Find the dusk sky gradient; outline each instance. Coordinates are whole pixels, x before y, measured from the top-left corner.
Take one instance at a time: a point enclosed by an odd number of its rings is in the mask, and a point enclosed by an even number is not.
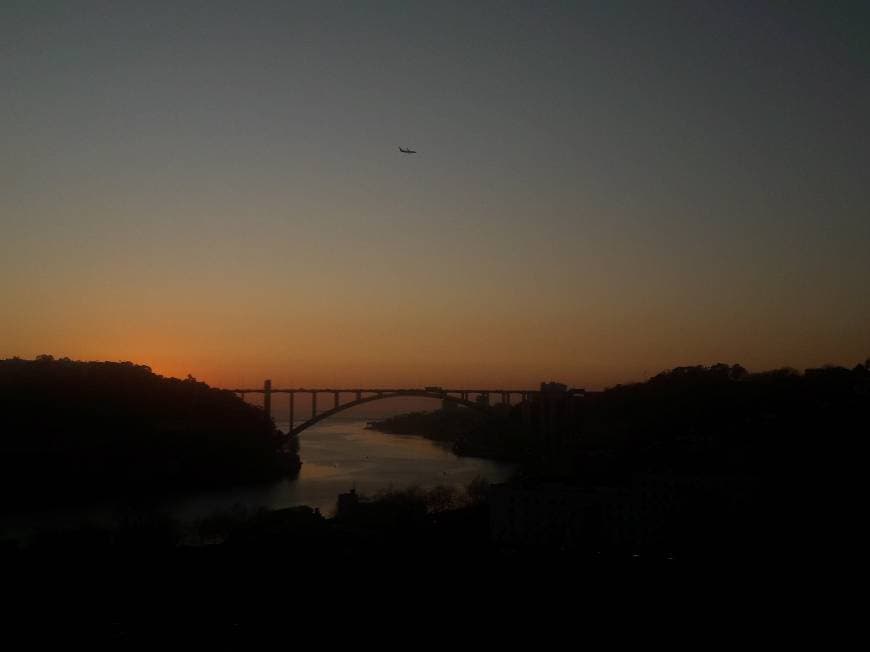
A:
[[[477,385],[521,387],[552,379],[590,389],[640,379],[680,364],[740,363],[751,369],[858,363],[870,354],[870,2],[17,2],[3,1],[0,13],[0,357],[50,354],[81,359],[133,360],[166,375],[195,376],[217,386],[275,385]],[[399,145],[420,151],[414,157],[398,153]]]

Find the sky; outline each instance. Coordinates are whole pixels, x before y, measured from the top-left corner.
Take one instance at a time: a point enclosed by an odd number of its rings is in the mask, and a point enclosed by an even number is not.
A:
[[[3,0],[0,4],[0,356],[133,360],[166,375],[194,377],[222,387],[260,385],[268,377],[277,386],[450,386],[535,387],[544,379],[592,389],[642,379],[674,366],[727,362],[754,370],[856,363],[870,357],[870,4],[857,2],[276,2],[72,2]]]

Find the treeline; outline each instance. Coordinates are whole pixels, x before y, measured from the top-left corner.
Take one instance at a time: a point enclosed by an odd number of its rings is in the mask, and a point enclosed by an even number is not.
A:
[[[472,424],[444,409],[428,416],[430,426],[452,417],[464,425],[450,430],[454,451],[505,448],[523,454],[516,479],[497,489],[492,500],[494,530],[504,545],[537,545],[554,549],[630,551],[657,554],[670,551],[684,558],[755,561],[775,559],[796,542],[819,544],[849,520],[833,524],[843,511],[837,502],[820,499],[839,477],[855,477],[846,451],[855,449],[870,420],[870,365],[869,361],[850,368],[829,366],[800,372],[789,368],[751,374],[740,365],[684,366],[658,374],[645,382],[622,385],[576,397],[567,392],[542,392],[529,402]],[[394,419],[392,425],[413,423],[420,434],[427,432],[427,417],[417,414],[413,419]]]
[[[578,436],[566,438],[584,470],[605,468],[610,471],[767,475],[809,454],[814,450],[832,450],[865,427],[870,413],[870,360],[850,369],[831,366],[801,371],[788,368],[752,374],[739,365],[724,365],[681,367],[663,372],[645,382],[617,386],[587,397],[577,425],[563,424],[564,429],[574,428]]]
[[[120,505],[109,521],[82,522],[70,527],[40,530],[20,539],[0,539],[0,557],[19,554],[78,555],[105,555],[139,552],[151,554],[172,551],[220,550],[225,554],[236,552],[252,557],[273,551],[287,552],[324,562],[352,559],[392,558],[403,553],[445,555],[454,552],[444,542],[451,539],[467,548],[472,546],[482,553],[489,549],[486,501],[490,485],[479,477],[466,487],[440,486],[430,488],[412,487],[383,490],[372,496],[364,496],[354,493],[340,495],[337,514],[329,519],[317,510],[304,506],[275,510],[251,509],[238,505],[194,521],[183,522],[147,505]]]
[[[490,408],[490,414],[475,410],[458,408],[445,408],[428,412],[423,411],[401,414],[370,422],[368,427],[385,433],[423,436],[448,448],[458,455],[477,457],[515,463],[526,461],[537,453],[537,445],[527,429],[503,406],[499,404]]]
[[[827,446],[865,428],[870,416],[870,360],[851,368],[829,366],[800,372],[789,368],[753,373],[738,365],[690,366],[665,371],[644,382],[616,386],[575,398],[554,396],[550,399],[533,398],[529,405],[493,406],[491,416],[467,409],[450,409],[400,415],[371,424],[383,432],[420,435],[449,445],[456,453],[520,462],[532,473],[552,473],[552,458],[558,458],[563,475],[585,478],[589,483],[619,481],[619,477],[639,472],[762,474],[815,446]]]
[[[0,511],[6,512],[66,504],[99,498],[127,498],[179,490],[218,488],[273,479],[299,471],[300,463],[296,441],[287,442],[262,410],[246,403],[231,392],[215,389],[190,377],[185,380],[162,377],[146,366],[123,362],[82,362],[41,356],[35,360],[7,359],[0,362]]]
[[[444,443],[453,443],[459,437],[470,429],[478,427],[489,417],[485,414],[474,410],[462,409],[457,408],[432,411],[421,411],[399,414],[375,421],[370,421],[367,427],[390,434],[409,434],[423,436],[431,440]]]

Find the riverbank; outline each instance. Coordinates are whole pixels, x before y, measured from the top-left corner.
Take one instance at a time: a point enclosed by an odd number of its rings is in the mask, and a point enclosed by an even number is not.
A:
[[[279,509],[249,508],[241,505],[219,510],[192,521],[185,521],[149,505],[129,505],[115,511],[109,520],[88,520],[42,529],[25,536],[0,536],[0,557],[14,555],[48,555],[123,554],[136,551],[157,554],[180,549],[194,550],[219,546],[228,550],[266,550],[285,546],[297,552],[305,548],[309,554],[324,554],[326,549],[337,548],[347,555],[367,554],[397,544],[397,540],[432,532],[443,529],[444,523],[473,522],[476,534],[487,538],[485,506],[489,483],[478,477],[463,487],[441,485],[427,488],[417,486],[382,490],[367,496],[353,490],[333,497],[339,508],[335,514],[327,516],[318,509],[303,505]]]
[[[189,562],[196,559],[261,560],[292,553],[286,564],[296,559],[327,564],[323,568],[339,565],[378,562],[384,568],[399,568],[412,563],[440,564],[451,567],[466,565],[479,569],[505,560],[537,557],[537,550],[503,546],[493,537],[489,494],[494,488],[480,478],[461,490],[445,486],[426,489],[416,487],[384,491],[367,498],[353,491],[337,496],[340,510],[331,518],[308,506],[271,510],[232,510],[216,513],[189,525],[160,512],[144,509],[121,512],[110,526],[87,523],[59,530],[43,531],[26,540],[0,539],[0,562],[39,560],[91,559],[120,564],[169,558]],[[615,549],[614,554],[628,560],[637,558]],[[571,556],[576,562],[584,553],[576,549]],[[590,561],[602,560],[598,552]]]
[[[368,421],[367,428],[384,433],[417,436],[436,442],[459,456],[481,458],[503,462],[520,463],[528,462],[538,454],[537,445],[539,440],[514,420],[507,419],[508,414],[494,407],[491,415],[473,410],[457,408],[425,412],[416,412],[401,414],[381,420]]]
[[[164,513],[181,522],[192,523],[216,513],[269,511],[307,505],[328,517],[335,511],[337,495],[355,488],[364,495],[375,495],[383,491],[415,486],[425,489],[443,485],[461,489],[479,476],[495,483],[507,481],[514,473],[513,465],[472,457],[459,457],[437,443],[420,437],[384,434],[366,429],[364,419],[334,418],[325,421],[308,430],[300,439],[299,455],[304,462],[299,473],[269,482],[245,485],[223,490],[176,492],[148,502],[139,499],[132,505]],[[83,504],[55,510],[33,510],[19,516],[0,517],[0,538],[47,529],[68,529],[78,523],[91,522],[103,527],[110,525],[118,512],[130,506],[126,500],[105,500],[89,506]]]

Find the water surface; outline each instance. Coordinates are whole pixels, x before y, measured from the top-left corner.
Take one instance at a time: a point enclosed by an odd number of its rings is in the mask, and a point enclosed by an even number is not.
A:
[[[510,465],[478,458],[456,456],[446,448],[422,437],[386,434],[364,428],[367,420],[357,417],[335,417],[306,430],[300,437],[300,454],[303,464],[298,477],[254,486],[245,486],[217,492],[191,492],[165,498],[158,503],[157,509],[183,521],[193,522],[215,512],[240,507],[248,509],[278,509],[301,505],[317,508],[327,517],[334,513],[337,495],[354,488],[365,496],[390,488],[400,489],[413,486],[428,487],[447,485],[463,488],[478,476],[495,483],[507,479],[514,468]],[[85,521],[110,525],[118,507],[111,500],[92,506],[19,515],[0,520],[0,536],[25,536],[37,530],[74,527]],[[277,426],[286,432],[287,423],[279,420]]]
[[[355,488],[359,492],[370,495],[384,489],[415,486],[430,487],[441,485],[464,487],[478,476],[493,482],[505,481],[512,471],[512,465],[477,458],[457,456],[444,447],[422,437],[386,434],[364,428],[367,421],[357,418],[341,419],[337,417],[320,423],[300,435],[300,453],[303,465],[298,477],[266,485],[191,496],[173,502],[170,509],[175,516],[187,519],[237,504],[275,509],[297,505],[307,505],[318,508],[325,516],[333,513],[337,495]],[[286,430],[286,423],[279,423],[278,427]]]

